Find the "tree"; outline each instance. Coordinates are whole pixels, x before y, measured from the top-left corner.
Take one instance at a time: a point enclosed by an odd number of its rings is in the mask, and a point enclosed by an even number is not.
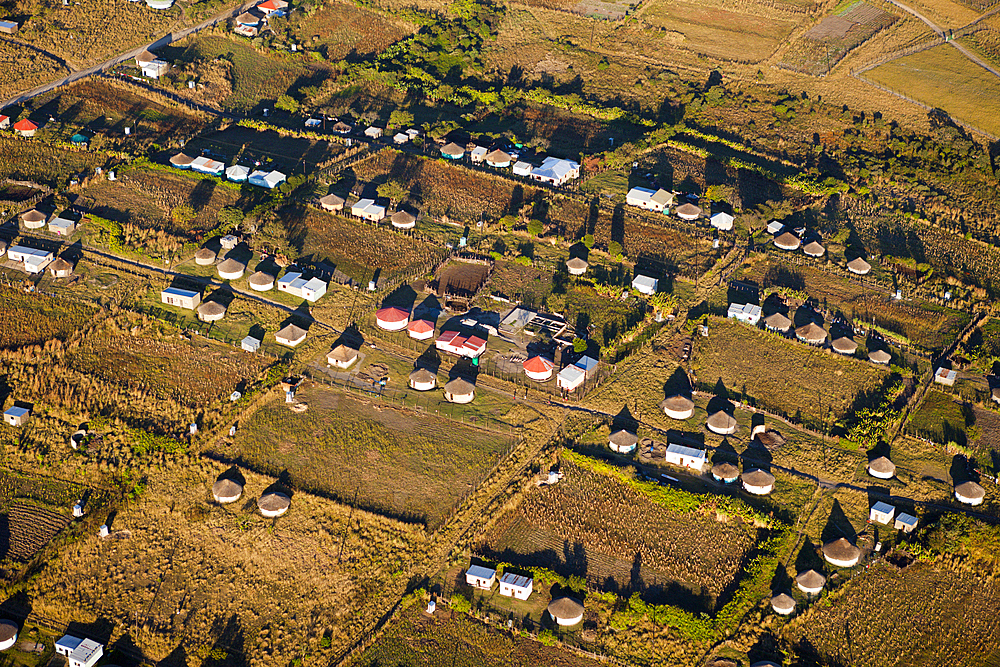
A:
[[[587,341],[579,337],[575,337],[573,341],[573,346],[574,352],[578,353],[582,353],[586,351],[588,346]]]
[[[173,208],[171,212],[171,217],[176,223],[185,224],[191,221],[196,217],[196,213],[190,205],[182,204]]]
[[[531,219],[527,225],[527,230],[530,235],[535,237],[540,236],[544,229],[544,225],[541,220],[535,219]]]
[[[405,199],[409,196],[409,189],[400,181],[396,179],[391,179],[379,185],[376,189],[378,195],[389,199],[392,207]]]
[[[611,241],[608,245],[608,252],[612,257],[616,258],[622,255],[623,250],[622,246],[619,242],[615,241]]]
[[[285,111],[292,114],[297,113],[299,109],[299,102],[289,95],[283,93],[277,100],[275,106],[277,109]]]
[[[588,233],[583,238],[583,243],[588,250],[592,249],[595,242],[594,234]]]
[[[399,109],[392,111],[389,118],[389,127],[400,127],[410,125],[413,123],[413,115],[410,113]]]
[[[220,227],[228,231],[237,228],[244,220],[244,215],[243,211],[236,207],[230,206],[226,206],[219,210],[217,217]]]

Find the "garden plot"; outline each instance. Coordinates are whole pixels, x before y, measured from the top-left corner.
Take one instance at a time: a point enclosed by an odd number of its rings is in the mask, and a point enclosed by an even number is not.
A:
[[[516,565],[544,567],[566,576],[585,576],[593,587],[604,590],[641,592],[646,599],[662,599],[695,612],[709,613],[725,602],[724,593],[739,578],[745,553],[753,548],[757,534],[752,526],[735,517],[720,520],[715,511],[684,511],[668,509],[605,475],[564,463],[565,478],[554,487],[544,486],[529,490],[519,506],[507,512],[491,529],[479,549],[485,556]]]
[[[58,299],[37,293],[25,293],[24,291],[0,286],[0,300],[5,305],[0,310],[0,348],[19,348],[27,345],[40,344],[52,338],[65,339],[89,321],[94,313],[93,309],[71,300]]]
[[[307,412],[295,413],[288,409],[282,396],[263,407],[241,428],[241,433],[231,445],[220,445],[217,454],[227,457],[237,457],[256,468],[276,473],[287,471],[298,486],[395,516],[405,516],[436,528],[458,500],[473,488],[513,444],[508,436],[469,427],[429,414],[391,409],[329,389],[308,386],[298,392],[297,399],[309,405]]]
[[[323,52],[328,61],[337,61],[352,56],[361,56],[380,52],[390,45],[403,39],[412,32],[412,28],[390,20],[386,17],[345,2],[332,2],[324,5],[318,11],[305,13],[294,13],[289,20],[291,29],[298,41]]]
[[[790,47],[779,64],[784,67],[800,72],[813,75],[824,75],[852,50],[858,47],[880,31],[887,28],[897,21],[898,17],[874,6],[861,1],[857,1],[837,10],[834,14],[827,16]]]
[[[93,174],[95,167],[103,167],[109,158],[105,153],[75,150],[47,145],[38,141],[24,141],[10,136],[0,136],[0,154],[3,158],[0,162],[0,178],[18,180],[24,180],[51,186],[65,186],[72,175]]]

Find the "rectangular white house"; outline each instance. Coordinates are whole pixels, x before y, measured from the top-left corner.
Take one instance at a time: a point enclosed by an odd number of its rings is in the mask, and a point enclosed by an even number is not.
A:
[[[521,600],[526,600],[530,597],[533,587],[533,579],[530,577],[519,575],[512,573],[504,573],[500,579],[499,591],[501,595]]]
[[[733,319],[755,326],[760,321],[762,313],[761,307],[755,304],[738,304],[734,303],[729,306],[727,313],[727,317]]]
[[[496,580],[496,570],[482,566],[472,565],[466,570],[466,583],[472,587],[487,590],[491,589]]]
[[[934,382],[947,386],[954,386],[957,376],[957,372],[953,370],[941,367],[937,369],[934,378]]]
[[[103,645],[91,639],[81,639],[66,634],[55,643],[55,649],[58,654],[65,656],[70,667],[93,667],[103,655]]]
[[[470,153],[470,158],[473,163],[479,163],[483,162],[488,151],[485,147],[476,146]]]
[[[670,443],[665,451],[665,458],[666,462],[679,466],[698,470],[702,470],[707,459],[706,451],[677,444]]]
[[[279,291],[286,292],[293,295],[307,300],[311,302],[315,302],[325,294],[327,290],[327,284],[318,278],[304,279],[301,273],[295,272],[287,273],[277,280],[277,287]]]
[[[517,161],[513,166],[513,174],[521,176],[529,176],[533,169],[533,165],[524,161]]]
[[[186,309],[193,310],[198,306],[201,301],[201,294],[196,291],[187,290],[171,287],[161,291],[161,302],[167,305]]]
[[[76,221],[70,218],[66,218],[61,215],[49,222],[49,231],[57,235],[64,236],[68,236],[72,235],[76,228]]]
[[[370,199],[361,199],[351,207],[351,211],[353,215],[374,222],[378,222],[385,218],[385,208],[376,204],[374,200]]]
[[[286,181],[286,175],[276,170],[268,172],[261,170],[256,170],[248,175],[247,182],[252,185],[269,189],[273,189]]]
[[[225,169],[225,164],[219,161],[203,156],[199,156],[191,162],[190,169],[196,172],[209,175],[221,176]]]
[[[256,353],[259,349],[262,341],[249,335],[241,341],[241,347],[244,351]]]
[[[150,78],[157,79],[166,74],[170,70],[170,65],[168,62],[161,59],[155,59],[151,61],[140,61],[137,63],[142,73],[142,75]]]
[[[632,288],[643,294],[651,296],[656,293],[658,286],[658,279],[642,275],[636,275],[632,282]]]
[[[578,366],[572,365],[561,370],[557,376],[557,387],[566,391],[573,391],[584,383],[586,376],[586,371]]]
[[[11,426],[21,426],[28,421],[30,415],[30,411],[24,407],[13,406],[5,411],[3,414],[3,418],[5,423]]]
[[[13,261],[23,263],[25,272],[32,273],[40,273],[44,270],[46,266],[54,260],[53,254],[48,251],[17,245],[10,247],[7,251],[8,258]]]
[[[662,212],[674,203],[674,195],[662,189],[655,191],[646,188],[634,187],[626,194],[626,204],[653,211]]]
[[[551,157],[546,157],[541,166],[537,169],[533,169],[530,175],[531,178],[540,182],[547,183],[558,186],[562,185],[571,180],[578,178],[580,174],[580,164],[573,161]]]
[[[375,126],[369,126],[364,132],[365,136],[371,139],[378,139],[382,137],[383,133],[383,129]]]
[[[918,521],[917,517],[906,513],[901,513],[896,516],[894,524],[894,529],[901,530],[905,533],[910,533],[917,528]]]
[[[887,525],[891,523],[895,513],[895,507],[884,502],[878,501],[870,509],[869,521]]]

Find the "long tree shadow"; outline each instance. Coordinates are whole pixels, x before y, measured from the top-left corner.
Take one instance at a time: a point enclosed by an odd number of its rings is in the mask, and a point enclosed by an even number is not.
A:
[[[856,530],[846,515],[839,501],[835,499],[829,516],[821,534],[821,539],[824,544],[838,539],[842,537],[846,538],[853,543],[857,539],[857,534]]]

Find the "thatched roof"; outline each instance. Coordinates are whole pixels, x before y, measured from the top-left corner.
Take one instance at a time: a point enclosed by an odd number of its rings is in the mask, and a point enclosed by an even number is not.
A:
[[[243,271],[247,267],[242,263],[232,258],[228,258],[219,264],[217,268],[220,273],[233,273]]]
[[[809,256],[816,257],[822,256],[825,252],[825,248],[819,243],[815,241],[813,241],[805,245],[802,249],[804,253]]]
[[[4,620],[0,622],[0,642],[6,642],[16,637],[19,628],[13,621]]]
[[[887,351],[882,349],[878,349],[870,352],[868,356],[872,362],[882,364],[888,364],[891,359],[891,354]]]
[[[693,409],[695,405],[692,399],[684,395],[679,394],[665,398],[660,404],[661,409],[676,412],[684,412]]]
[[[392,215],[390,220],[393,225],[402,226],[409,226],[415,223],[416,219],[416,215],[404,210],[399,210]]]
[[[825,557],[838,561],[850,561],[855,560],[860,557],[861,550],[847,539],[842,537],[823,545],[823,552]]]
[[[822,588],[826,582],[826,577],[819,572],[813,569],[810,569],[800,573],[796,577],[796,584],[802,588],[813,589]]]
[[[52,273],[70,270],[70,271],[74,268],[72,263],[61,257],[57,257],[48,267]]]
[[[786,332],[791,328],[792,322],[788,317],[781,313],[775,313],[763,319],[765,326],[778,331]]]
[[[212,250],[208,248],[202,248],[195,252],[195,259],[199,260],[208,261],[213,261],[216,257],[216,253]]]
[[[136,56],[136,61],[139,63],[152,63],[153,61],[157,60],[157,56],[148,50],[144,50]]]
[[[47,215],[36,209],[32,209],[21,214],[22,221],[29,223],[34,223],[43,222],[47,219]]]
[[[207,317],[223,315],[228,311],[226,306],[216,301],[203,301],[197,308],[197,313],[202,316],[209,316]]]
[[[427,369],[425,368],[417,368],[409,374],[409,380],[414,383],[423,384],[430,382],[435,381],[436,375]]]
[[[684,216],[699,216],[702,212],[702,208],[690,203],[686,203],[676,208],[676,214]]]
[[[441,153],[445,155],[464,155],[465,149],[454,142],[450,142],[441,148]]]
[[[609,442],[619,447],[628,447],[635,446],[638,442],[638,438],[636,434],[623,429],[619,429],[611,433],[609,437]]]
[[[194,160],[194,157],[189,156],[182,152],[177,154],[170,158],[170,163],[175,166],[190,166]]]
[[[735,464],[725,462],[715,464],[712,468],[712,474],[716,477],[721,479],[730,480],[736,479],[739,475],[739,470]]]
[[[785,444],[786,440],[779,432],[771,430],[763,430],[765,431],[758,432],[755,437],[763,446],[769,450],[777,449]]]
[[[858,349],[858,343],[847,337],[839,337],[832,342],[831,347],[840,354],[853,354]]]
[[[763,470],[757,469],[742,473],[742,479],[745,484],[756,487],[765,487],[773,484],[775,480],[774,476]]]
[[[779,248],[787,250],[793,250],[798,249],[801,243],[800,239],[790,232],[785,232],[774,239],[774,245]]]
[[[567,260],[566,264],[569,269],[581,270],[585,270],[589,267],[589,263],[583,259],[576,257],[574,257],[568,260]]]
[[[895,474],[896,466],[889,458],[882,456],[871,461],[868,465],[868,469],[875,472],[888,475],[891,474]]]
[[[485,156],[485,161],[492,163],[509,163],[511,160],[511,156],[502,150],[494,150]]]
[[[446,392],[455,395],[467,395],[473,393],[475,388],[474,384],[465,379],[460,377],[456,377],[445,384],[444,388]]]
[[[810,322],[805,325],[798,327],[795,331],[797,337],[804,341],[812,343],[820,343],[826,340],[828,333],[823,327],[813,322]]]
[[[584,606],[582,602],[576,599],[569,597],[560,597],[552,600],[547,608],[549,614],[554,618],[574,618],[583,614],[584,610]]]
[[[869,273],[872,267],[867,261],[859,257],[852,260],[847,263],[848,270],[856,274],[863,275]]]
[[[736,419],[727,412],[720,410],[710,415],[707,420],[708,426],[713,429],[724,430],[730,429],[736,426]]]
[[[782,612],[789,612],[795,609],[796,603],[794,599],[786,593],[780,593],[771,598],[772,607],[777,611]]]
[[[214,496],[225,498],[229,498],[240,495],[243,491],[243,487],[240,483],[233,479],[227,478],[217,480],[213,485],[212,490]]]
[[[986,493],[984,488],[977,483],[972,481],[967,481],[955,486],[955,493],[965,498],[976,500],[983,499]]]
[[[264,286],[273,284],[275,278],[270,274],[262,271],[258,271],[250,276],[249,281],[250,284],[256,286]]]
[[[345,201],[344,199],[334,194],[329,194],[319,199],[319,201],[324,207],[336,209],[343,208]]]
[[[357,357],[358,351],[343,344],[340,344],[334,348],[328,353],[327,358],[333,360],[344,362],[349,361]]]
[[[280,511],[286,509],[290,506],[290,498],[282,492],[270,492],[262,495],[258,501],[258,507],[262,510],[270,512]]]
[[[307,333],[307,331],[293,324],[289,324],[277,332],[276,337],[283,338],[287,340],[296,340],[304,337]]]

